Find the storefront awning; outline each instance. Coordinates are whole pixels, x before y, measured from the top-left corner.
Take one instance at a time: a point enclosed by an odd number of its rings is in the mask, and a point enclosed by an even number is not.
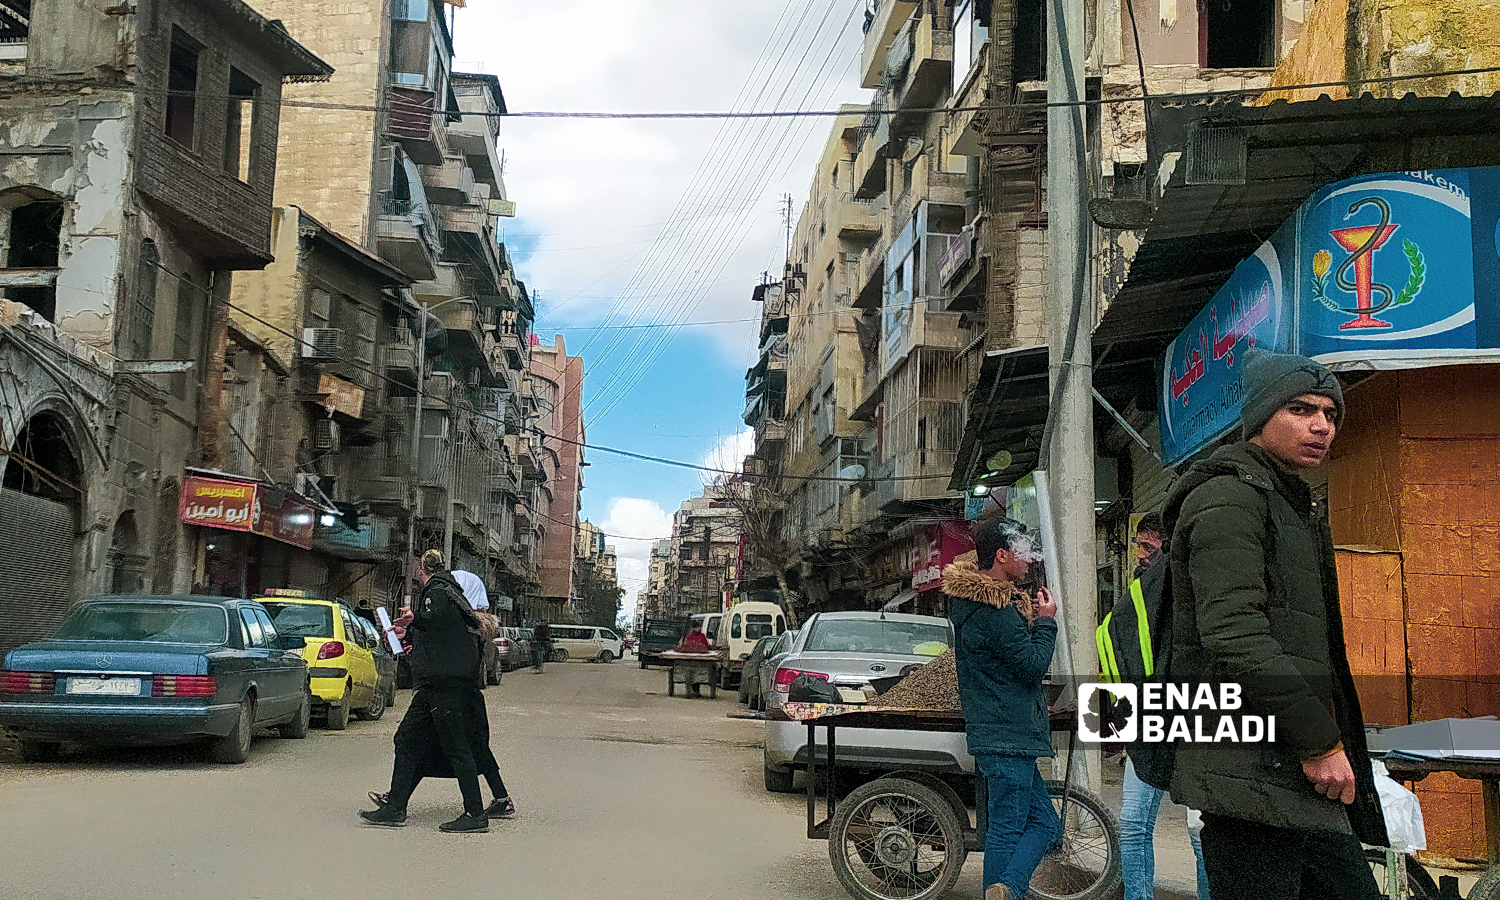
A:
[[[1494,141],[1494,123],[1500,115],[1500,94],[1487,97],[1429,97],[1328,99],[1292,104],[1278,101],[1263,107],[1232,104],[1152,106],[1151,159],[1159,177],[1156,202],[1125,280],[1093,333],[1096,356],[1113,348],[1114,357],[1155,358],[1228,280],[1235,267],[1250,255],[1317,190],[1338,180],[1385,170],[1500,165],[1500,142]]]

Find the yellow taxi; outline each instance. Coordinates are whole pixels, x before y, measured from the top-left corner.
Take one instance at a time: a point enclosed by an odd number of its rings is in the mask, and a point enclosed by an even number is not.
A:
[[[287,650],[298,650],[307,664],[314,709],[326,713],[327,727],[333,730],[345,730],[351,713],[365,720],[379,719],[395,696],[394,676],[384,679],[377,667],[377,656],[382,652],[377,631],[364,623],[342,602],[318,599],[308,592],[292,589],[272,589],[257,600],[267,609]]]

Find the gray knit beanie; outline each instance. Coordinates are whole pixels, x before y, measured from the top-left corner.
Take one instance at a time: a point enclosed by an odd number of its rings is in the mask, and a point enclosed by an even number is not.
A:
[[[1293,399],[1304,394],[1317,394],[1331,399],[1336,407],[1337,422],[1342,422],[1345,407],[1340,384],[1335,376],[1324,366],[1302,356],[1277,353],[1252,347],[1244,353],[1243,398],[1241,417],[1243,439],[1248,440],[1259,433],[1276,412]]]

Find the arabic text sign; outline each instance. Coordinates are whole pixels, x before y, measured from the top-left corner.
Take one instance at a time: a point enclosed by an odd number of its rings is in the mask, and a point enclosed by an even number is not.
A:
[[[186,524],[249,532],[255,515],[256,485],[250,484],[188,476],[184,481],[180,510],[180,520]]]
[[[1290,324],[1286,315],[1281,260],[1291,237],[1291,228],[1285,228],[1239,265],[1210,303],[1166,349],[1161,382],[1160,416],[1163,457],[1175,463],[1237,424],[1241,402],[1243,354],[1250,347],[1284,351],[1290,346]]]
[[[186,524],[253,533],[304,548],[310,548],[316,516],[314,508],[286,492],[257,484],[191,476],[185,478],[180,509],[180,520]]]

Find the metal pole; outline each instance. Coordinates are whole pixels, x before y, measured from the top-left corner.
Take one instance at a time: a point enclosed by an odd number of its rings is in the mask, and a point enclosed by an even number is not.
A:
[[[1047,17],[1047,64],[1048,100],[1047,127],[1049,266],[1047,309],[1052,410],[1047,444],[1042,448],[1055,518],[1058,569],[1051,581],[1063,611],[1067,651],[1054,658],[1071,662],[1074,671],[1061,673],[1072,684],[1089,679],[1098,668],[1094,634],[1096,598],[1091,337],[1093,318],[1088,276],[1089,235],[1086,215],[1088,172],[1084,106],[1084,6],[1081,0],[1049,0]],[[1084,753],[1084,782],[1096,793],[1100,787],[1100,759],[1097,752]]]
[[[420,461],[422,421],[425,398],[425,353],[427,329],[427,310],[417,303],[420,321],[417,354],[417,371],[416,402],[412,432],[412,477],[408,515],[408,558],[406,566],[405,581],[406,601],[408,605],[412,602],[412,590],[414,561],[418,556],[416,545],[416,522],[419,504],[421,465]]]

